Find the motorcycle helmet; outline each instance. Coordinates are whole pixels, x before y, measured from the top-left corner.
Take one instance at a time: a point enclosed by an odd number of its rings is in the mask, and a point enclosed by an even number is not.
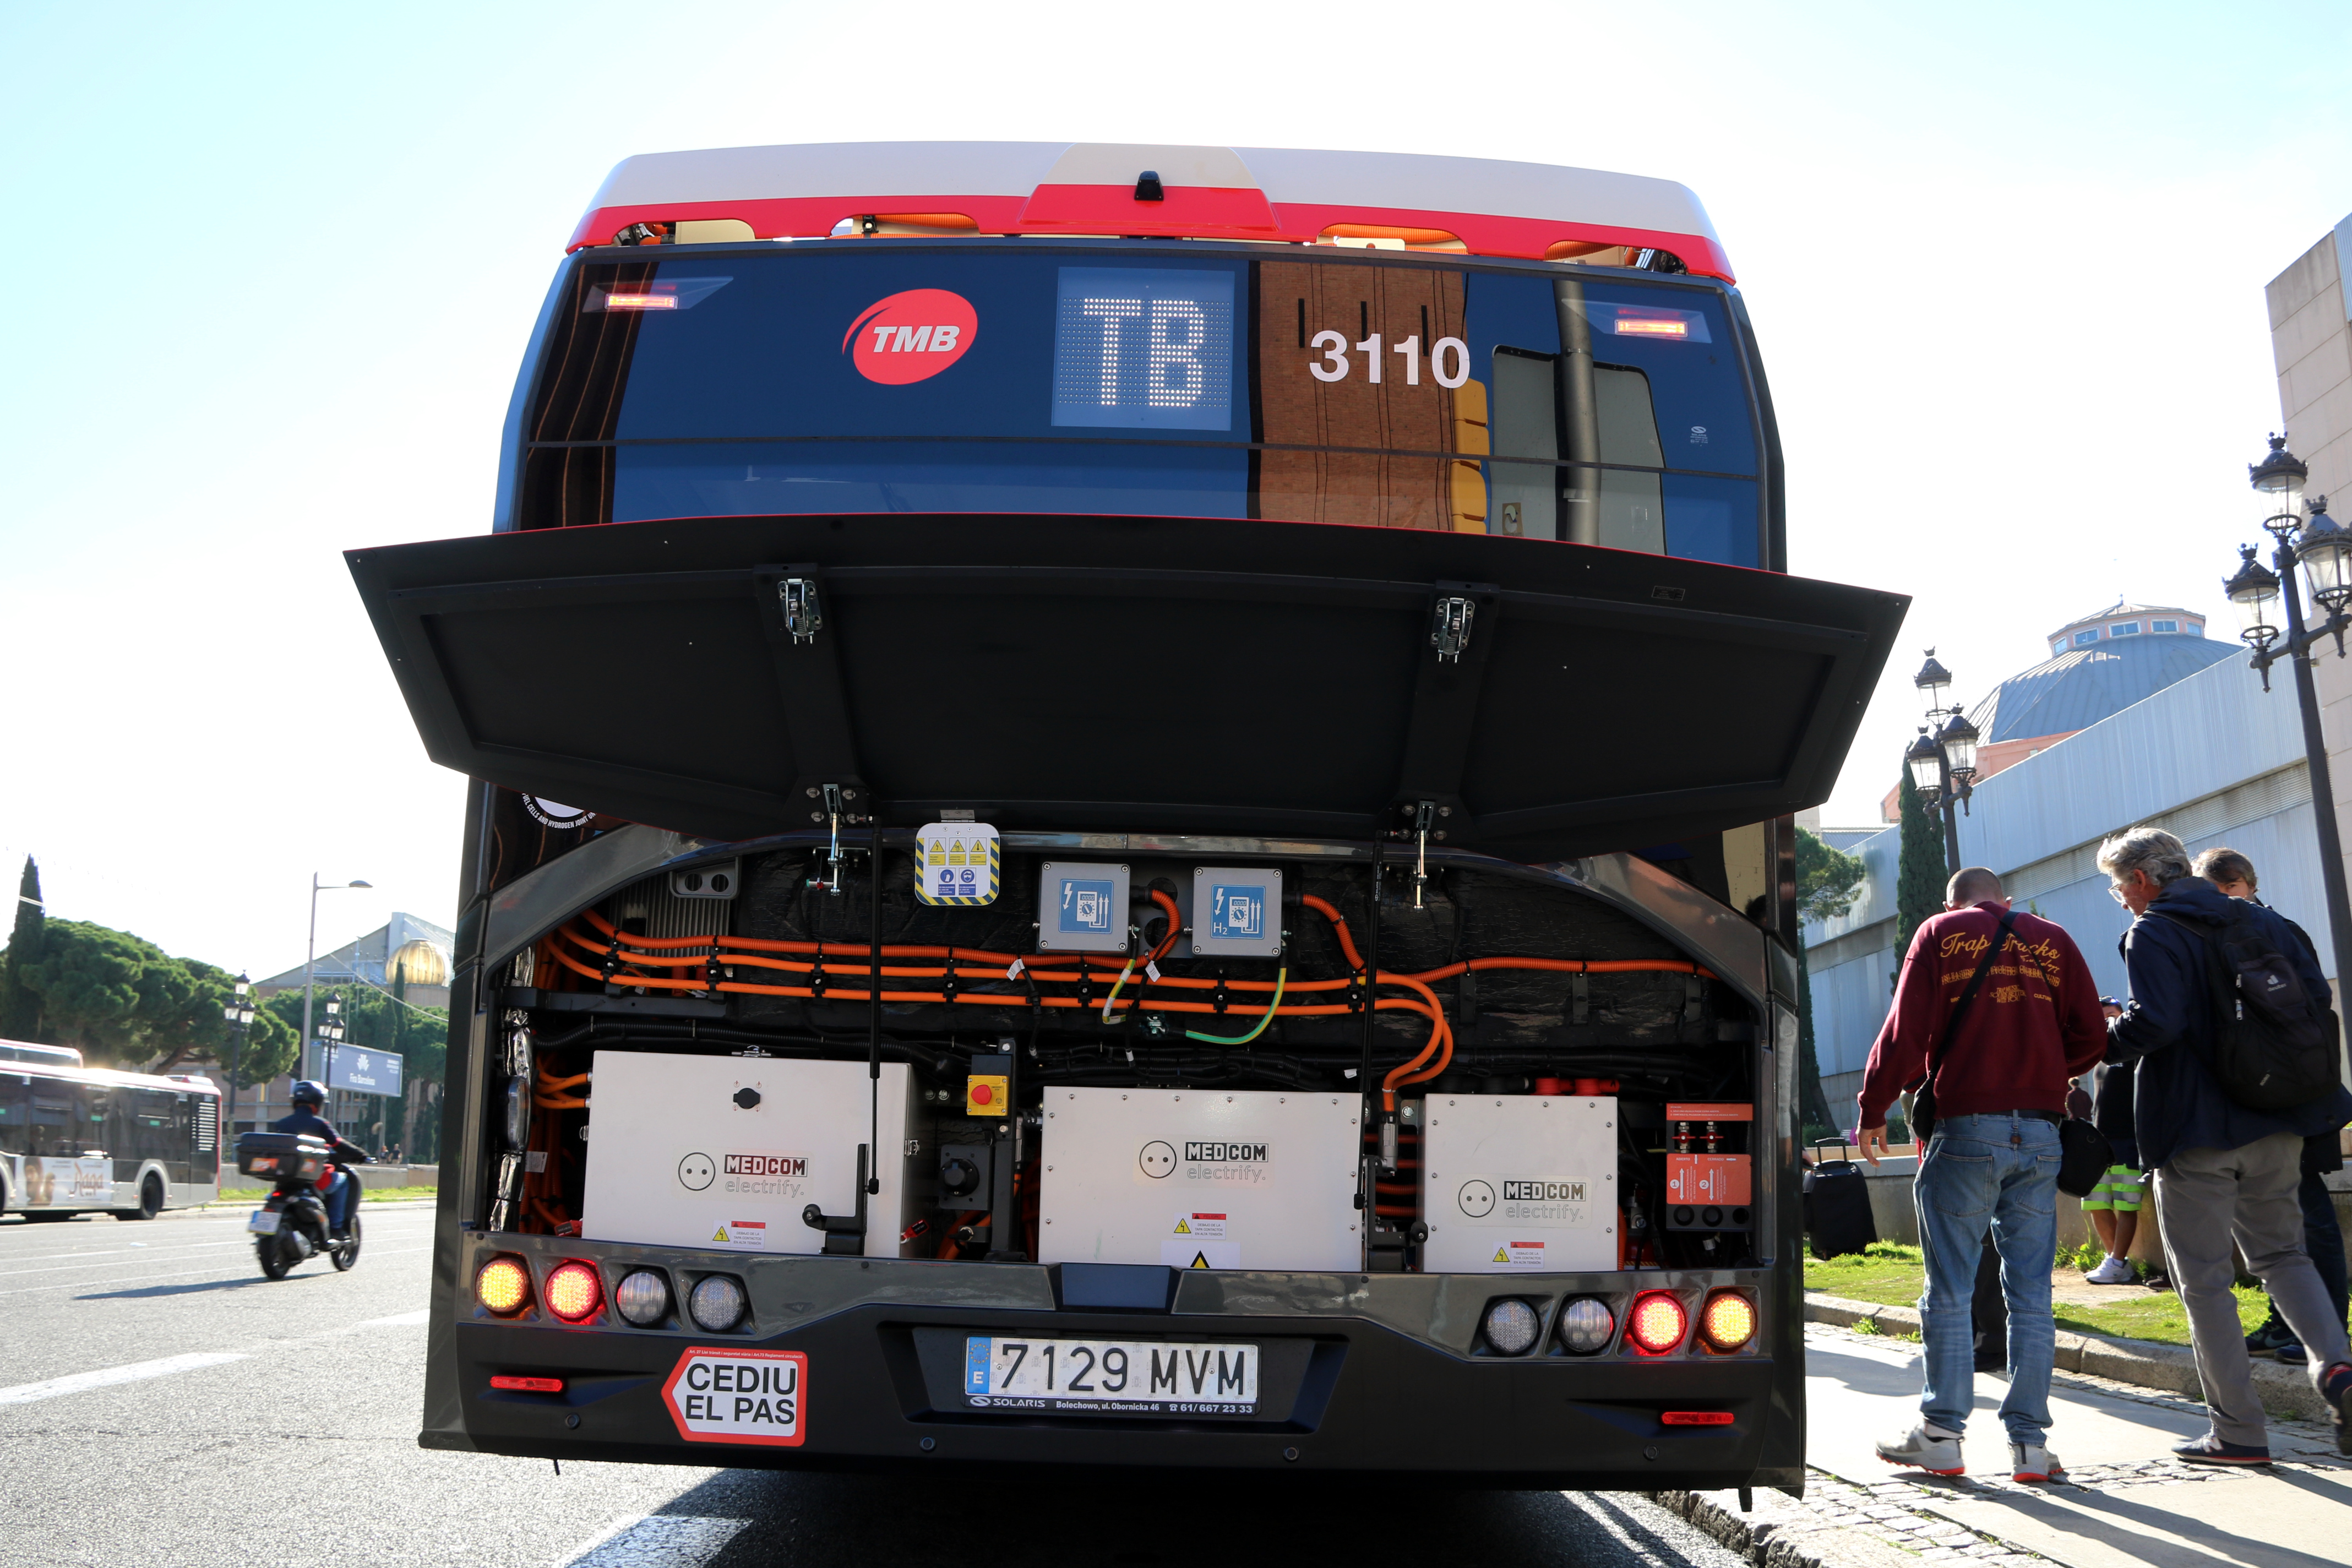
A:
[[[306,1105],[323,1107],[327,1098],[325,1089],[315,1080],[298,1080],[291,1088],[289,1098],[291,1103],[298,1106]]]

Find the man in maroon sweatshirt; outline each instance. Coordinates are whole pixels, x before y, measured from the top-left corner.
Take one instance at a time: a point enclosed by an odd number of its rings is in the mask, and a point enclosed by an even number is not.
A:
[[[1885,1148],[1887,1109],[1898,1092],[1933,1075],[1934,1130],[1921,1155],[1914,1189],[1927,1276],[1921,1304],[1926,1386],[1920,1424],[1901,1440],[1877,1445],[1885,1460],[1952,1476],[1963,1472],[1960,1440],[1975,1390],[1970,1300],[1988,1224],[1998,1253],[2008,1316],[2009,1392],[2000,1411],[2012,1447],[2012,1476],[2019,1481],[2058,1480],[2063,1470],[2046,1447],[2054,1338],[2050,1293],[2055,1239],[2054,1195],[2070,1079],[2100,1061],[2108,1036],[2095,986],[2076,945],[2059,925],[2011,908],[1994,872],[1971,867],[1952,878],[1944,911],[1921,923],[1906,954],[1889,1016],[1870,1054],[1859,1099],[1862,1151],[1874,1166]]]

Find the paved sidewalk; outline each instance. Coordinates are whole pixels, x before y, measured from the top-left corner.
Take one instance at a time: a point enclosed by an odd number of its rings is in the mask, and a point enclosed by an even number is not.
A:
[[[2165,1568],[2336,1568],[2352,1560],[2352,1461],[2337,1456],[2331,1431],[2316,1423],[2273,1418],[2273,1465],[2263,1469],[2214,1471],[2184,1465],[2168,1457],[2170,1444],[2206,1429],[2203,1407],[2189,1400],[2095,1377],[2062,1373],[2053,1385],[2052,1446],[2068,1467],[2071,1484],[2045,1489],[2010,1481],[2007,1444],[1996,1416],[2004,1380],[1981,1374],[1965,1450],[1971,1474],[1948,1480],[1889,1468],[1874,1454],[1873,1440],[1906,1431],[1917,1415],[1917,1345],[1816,1324],[1807,1328],[1809,1464],[1816,1473],[1803,1507],[1814,1524],[1882,1540],[1933,1562],[2028,1553],[2074,1568],[2153,1564]]]

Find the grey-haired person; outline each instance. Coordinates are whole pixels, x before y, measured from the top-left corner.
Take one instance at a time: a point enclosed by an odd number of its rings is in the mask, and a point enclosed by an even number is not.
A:
[[[2352,1095],[2339,1083],[2310,1103],[2284,1110],[2252,1110],[2231,1097],[2215,1069],[2221,1013],[2207,955],[2227,929],[2246,927],[2290,963],[2305,998],[2325,1009],[2330,991],[2310,946],[2287,921],[2262,906],[2238,902],[2193,870],[2179,837],[2144,826],[2105,840],[2096,857],[2116,898],[2136,916],[2123,942],[2131,996],[2109,1026],[2109,1064],[2129,1063],[2131,1116],[2138,1164],[2153,1170],[2156,1209],[2172,1280],[2183,1302],[2212,1427],[2172,1450],[2184,1462],[2220,1466],[2268,1464],[2267,1419],[2255,1388],[2233,1291],[2232,1239],[2310,1355],[2310,1379],[2334,1410],[2338,1448],[2352,1454],[2352,1348],[2304,1245],[2302,1215],[2294,1195],[2305,1138],[2343,1126],[2352,1115]]]

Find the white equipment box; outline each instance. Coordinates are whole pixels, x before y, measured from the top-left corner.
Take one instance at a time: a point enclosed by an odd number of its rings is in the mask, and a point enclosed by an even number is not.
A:
[[[811,1254],[821,1252],[824,1235],[803,1223],[803,1211],[812,1202],[831,1216],[856,1211],[856,1149],[869,1138],[869,1068],[866,1063],[674,1055],[604,1049],[594,1054],[583,1225],[583,1238],[751,1253]],[[907,1142],[912,1084],[906,1064],[885,1063],[878,1084],[879,1192],[868,1200],[866,1257],[899,1257],[899,1237],[915,1217],[908,1195]]]
[[[1040,1261],[1158,1264],[1191,1268],[1358,1272],[1362,1268],[1360,1217],[1354,1206],[1360,1134],[1357,1097],[1326,1093],[1047,1088],[1043,1100]]]
[[[1423,1214],[1430,1231],[1421,1255],[1424,1273],[1493,1273],[1615,1270],[1618,1267],[1617,1105],[1615,1098],[1431,1095],[1423,1103]]]

